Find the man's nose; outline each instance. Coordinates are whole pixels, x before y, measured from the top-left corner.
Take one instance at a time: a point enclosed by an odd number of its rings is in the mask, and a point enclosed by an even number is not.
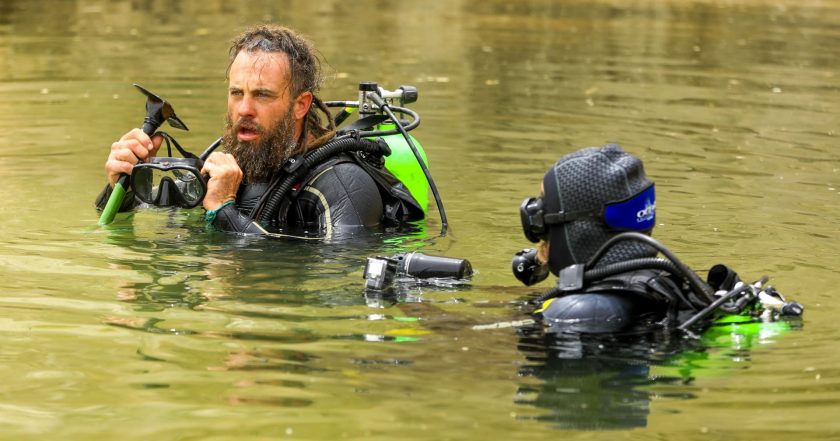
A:
[[[255,110],[254,103],[253,99],[246,94],[242,98],[239,102],[237,106],[237,112],[240,117],[251,117],[255,116]]]

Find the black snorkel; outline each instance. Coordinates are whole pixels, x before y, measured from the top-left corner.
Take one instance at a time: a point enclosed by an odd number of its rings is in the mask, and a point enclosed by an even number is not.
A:
[[[137,89],[147,97],[146,106],[146,114],[142,129],[145,134],[151,137],[154,133],[164,122],[168,121],[170,125],[175,128],[187,131],[189,130],[185,124],[177,117],[171,105],[161,97],[152,93],[138,84],[133,84]],[[130,184],[130,177],[126,174],[121,174],[118,180],[115,184],[111,194],[105,207],[102,211],[99,221],[99,225],[108,225],[113,221],[122,204],[127,190]]]

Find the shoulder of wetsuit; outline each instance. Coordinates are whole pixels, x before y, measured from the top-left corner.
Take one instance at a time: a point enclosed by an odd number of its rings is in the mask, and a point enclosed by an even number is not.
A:
[[[371,176],[376,183],[385,204],[385,217],[387,221],[396,224],[420,220],[425,217],[424,211],[405,185],[385,167],[383,158],[379,156],[365,155],[357,151],[348,155]]]
[[[361,226],[370,227],[382,224],[384,209],[377,185],[367,172],[348,156],[340,154],[326,160],[314,167],[296,184],[295,188],[281,204],[277,221],[278,227],[290,231],[304,230],[307,235],[316,230],[322,233],[329,228],[325,223],[344,229]]]
[[[350,153],[343,153],[332,157],[313,168],[302,181],[300,189],[310,184],[322,171],[329,167],[345,163],[352,163],[360,167],[375,183],[382,199],[384,214],[384,223],[388,226],[397,226],[403,223],[415,221],[423,219],[426,214],[404,184],[386,169],[380,156],[367,155],[357,152]]]

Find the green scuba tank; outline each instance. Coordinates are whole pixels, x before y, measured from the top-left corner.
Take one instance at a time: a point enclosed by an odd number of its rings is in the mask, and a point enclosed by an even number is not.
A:
[[[781,336],[799,328],[801,324],[796,321],[781,320],[769,322],[764,322],[753,317],[738,315],[726,315],[717,320],[699,336],[697,349],[683,351],[653,367],[650,375],[662,378],[674,377],[691,378],[705,378],[731,375],[733,369],[737,368],[750,351],[762,346],[772,344]]]
[[[385,167],[406,186],[411,194],[423,209],[424,213],[428,212],[429,197],[428,192],[429,185],[424,173],[405,138],[400,134],[393,134],[380,137],[387,143],[391,150],[391,155],[386,158]],[[416,138],[409,134],[425,164],[428,165],[426,153]],[[394,130],[396,126],[392,124],[379,124],[375,130]]]

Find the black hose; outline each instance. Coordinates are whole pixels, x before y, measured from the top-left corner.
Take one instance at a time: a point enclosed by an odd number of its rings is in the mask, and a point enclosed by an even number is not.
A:
[[[667,271],[671,273],[677,273],[677,268],[673,263],[667,260],[653,257],[642,258],[619,262],[586,271],[584,275],[584,281],[598,280],[610,276],[626,272],[644,269],[659,269]]]
[[[385,112],[395,123],[396,129],[372,131],[362,131],[359,135],[363,137],[385,136],[393,134],[403,134],[403,136],[408,136],[402,133],[403,131],[407,132],[412,130],[419,126],[420,122],[420,117],[418,113],[408,108],[393,106],[386,103],[386,107],[394,112],[402,114],[409,114],[413,120],[404,126],[399,122],[400,120],[395,117],[394,114],[383,108]]]
[[[394,122],[397,128],[407,142],[423,172],[432,191],[441,219],[441,235],[444,236],[448,228],[448,224],[444,208],[438,191],[430,172],[406,130],[400,123],[392,111],[390,105],[376,93],[368,93],[368,97],[378,105]],[[415,126],[408,125],[412,128],[419,124],[419,115],[408,109],[396,107],[394,108],[411,112],[417,119],[411,123]],[[371,136],[362,132],[361,136]]]
[[[599,248],[586,265],[587,269],[593,267],[601,259],[612,246],[621,241],[634,240],[648,244],[667,257],[675,266],[677,270],[677,274],[685,278],[698,298],[711,302],[715,301],[714,293],[711,287],[700,279],[692,270],[681,262],[670,250],[657,240],[647,235],[636,232],[624,232],[611,238]]]
[[[207,157],[218,147],[220,146],[223,140],[223,137],[220,137],[209,146],[199,155],[199,159],[203,160],[201,161],[206,161]]]
[[[620,262],[585,271],[583,278],[585,282],[590,282],[594,280],[600,280],[610,276],[632,271],[647,269],[657,269],[666,271],[672,274],[679,274],[679,270],[671,261],[659,258],[649,257]],[[532,301],[538,304],[555,297],[562,295],[562,291],[558,288],[554,287]],[[681,301],[694,310],[698,310],[706,305],[696,305],[678,293],[678,295]]]
[[[311,168],[340,153],[355,151],[373,154],[390,155],[390,150],[386,144],[364,139],[359,139],[349,135],[332,140],[323,146],[309,152],[299,159],[291,158],[283,168],[288,172],[287,176],[274,187],[270,188],[266,193],[270,195],[261,210],[259,224],[267,225],[277,213],[283,199],[295,183],[309,172]],[[258,203],[257,207],[263,204]]]
[[[411,115],[412,121],[402,127],[406,131],[410,131],[419,126],[421,119],[418,113],[406,107],[388,105],[393,112],[401,114]],[[365,137],[370,137],[385,136],[395,134],[401,134],[398,128],[387,130],[361,131],[358,136]],[[348,101],[327,101],[323,103],[328,107],[358,107],[358,102]],[[335,120],[335,124],[338,125],[345,120],[351,113],[340,112]],[[396,118],[392,118],[393,121],[397,122]],[[397,126],[402,125],[397,123]]]

